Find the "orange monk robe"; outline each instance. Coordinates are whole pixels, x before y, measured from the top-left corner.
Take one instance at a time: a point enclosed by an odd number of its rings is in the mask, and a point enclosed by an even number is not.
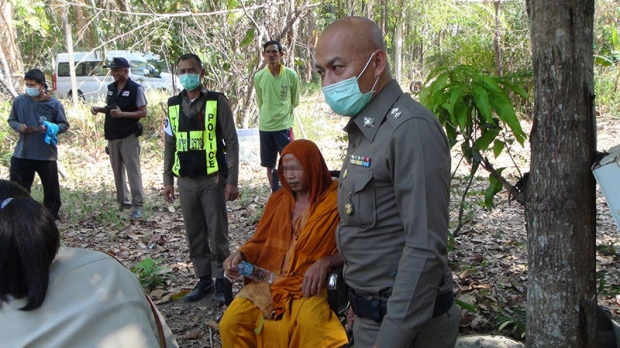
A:
[[[304,169],[310,195],[310,205],[307,212],[307,218],[300,232],[291,257],[286,269],[282,269],[285,257],[293,236],[292,217],[295,199],[292,191],[284,179],[282,171],[278,172],[283,188],[271,196],[267,204],[254,236],[239,249],[244,255],[247,261],[280,275],[271,287],[273,315],[265,315],[250,300],[238,296],[224,314],[220,327],[223,347],[257,346],[282,347],[299,346],[338,347],[347,343],[346,333],[335,314],[329,309],[325,291],[320,295],[307,299],[302,296],[302,283],[305,272],[316,260],[336,254],[335,231],[340,220],[337,211],[337,183],[332,180],[326,165],[315,144],[306,140],[297,140],[288,145],[283,151],[282,156],[291,153],[296,157]]]

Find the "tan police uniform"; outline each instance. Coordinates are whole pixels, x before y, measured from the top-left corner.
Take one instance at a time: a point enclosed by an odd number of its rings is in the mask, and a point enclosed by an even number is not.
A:
[[[228,225],[224,190],[226,184],[237,185],[238,181],[239,145],[232,112],[228,101],[224,95],[218,93],[216,118],[218,153],[218,171],[207,176],[206,169],[204,174],[199,176],[178,176],[177,180],[181,205],[190,252],[190,258],[193,264],[196,277],[211,276],[217,278],[224,278],[223,262],[229,254]],[[207,98],[207,93],[203,90],[198,98],[191,101],[184,89],[181,93],[182,117],[187,117],[192,120],[186,122],[204,122],[205,105]],[[165,140],[164,167],[164,185],[174,185],[173,166],[175,162],[176,142],[175,137],[166,133]],[[223,156],[222,139],[226,148],[225,162]]]
[[[454,304],[452,275],[447,262],[448,215],[450,176],[450,156],[448,143],[441,125],[432,113],[401,90],[394,79],[357,115],[344,127],[348,133],[349,143],[339,182],[338,205],[341,221],[337,234],[338,247],[345,260],[344,273],[345,282],[354,290],[350,295],[353,305],[358,307],[354,329],[356,348],[373,347],[410,347],[415,340],[415,347],[434,347],[453,346],[458,332],[458,310]],[[435,342],[425,344],[429,339]]]

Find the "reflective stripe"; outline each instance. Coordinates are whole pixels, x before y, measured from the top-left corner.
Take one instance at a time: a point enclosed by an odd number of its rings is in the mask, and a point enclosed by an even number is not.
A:
[[[207,100],[205,110],[205,131],[197,130],[183,131],[179,132],[179,123],[180,105],[170,105],[168,111],[168,116],[169,126],[176,141],[176,148],[172,170],[175,175],[179,177],[181,170],[181,165],[178,154],[183,152],[194,151],[205,151],[207,170],[207,174],[213,174],[217,172],[219,168],[216,156],[217,152],[216,124],[217,104],[217,100]]]

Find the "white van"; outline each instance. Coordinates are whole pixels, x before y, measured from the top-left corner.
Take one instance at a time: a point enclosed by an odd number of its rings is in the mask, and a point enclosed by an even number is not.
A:
[[[178,76],[167,73],[160,73],[148,62],[142,53],[129,51],[109,51],[104,56],[97,52],[73,52],[76,74],[77,90],[79,98],[86,101],[103,100],[107,92],[107,85],[114,81],[108,69],[103,67],[115,57],[125,57],[131,65],[129,73],[130,78],[143,86],[147,90],[152,89],[165,91],[171,95],[179,93],[182,89]],[[62,98],[70,98],[72,94],[71,80],[69,66],[69,53],[61,53],[56,56],[55,68],[53,78],[53,88],[57,97]]]

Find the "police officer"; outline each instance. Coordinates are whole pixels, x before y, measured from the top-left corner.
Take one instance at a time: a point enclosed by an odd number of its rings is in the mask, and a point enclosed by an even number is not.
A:
[[[172,97],[168,100],[168,118],[165,125],[164,186],[164,199],[169,202],[174,201],[174,177],[177,177],[182,212],[195,274],[200,279],[193,290],[184,297],[185,302],[198,301],[207,294],[215,292],[215,301],[222,304],[225,300],[225,292],[229,284],[224,277],[223,263],[229,254],[228,229],[226,202],[237,199],[239,145],[231,108],[224,94],[203,90],[200,82],[205,74],[200,58],[194,54],[185,54],[179,58],[177,74],[184,89],[179,95]],[[214,284],[212,277],[217,278]]]
[[[452,277],[447,260],[448,214],[450,174],[450,156],[448,144],[441,125],[432,113],[403,92],[390,73],[383,36],[376,24],[366,18],[349,17],[334,22],[321,34],[316,47],[316,66],[321,78],[325,99],[335,113],[352,118],[345,127],[349,141],[347,153],[340,176],[338,205],[341,221],[337,234],[338,247],[345,261],[344,278],[351,289],[349,296],[355,317],[353,328],[356,348],[373,347],[387,348],[414,347],[454,347],[458,332],[459,314],[454,302]]]
[[[106,107],[91,107],[91,114],[105,113],[104,135],[108,142],[107,148],[114,176],[118,202],[121,209],[133,208],[131,219],[138,220],[142,218],[143,194],[140,160],[140,146],[138,137],[142,134],[142,126],[138,120],[147,116],[147,102],[143,87],[129,78],[130,63],[124,58],[116,56],[111,64],[105,67],[110,68],[115,82],[107,85]],[[125,177],[126,169],[131,195],[131,202],[129,198],[129,194]]]

